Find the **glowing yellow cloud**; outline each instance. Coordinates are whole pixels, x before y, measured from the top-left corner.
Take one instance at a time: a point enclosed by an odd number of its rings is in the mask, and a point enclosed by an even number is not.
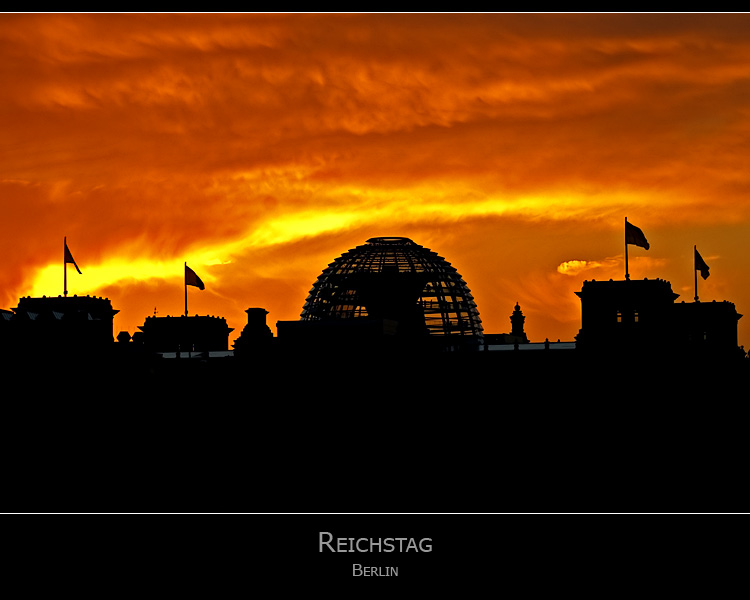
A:
[[[576,260],[562,262],[557,268],[557,272],[566,275],[575,276],[586,270],[597,267],[600,263],[596,261]]]
[[[72,266],[67,268],[67,286],[69,295],[83,295],[92,294],[103,287],[120,282],[131,280],[145,280],[154,278],[165,279],[182,278],[184,271],[184,261],[174,260],[161,262],[142,259],[133,261],[114,259],[99,264],[91,265],[79,264],[82,274],[78,274]],[[63,295],[63,265],[57,265],[48,265],[37,272],[29,292],[31,296],[48,296]],[[213,279],[209,273],[201,272],[200,277],[207,283]],[[200,265],[209,264],[197,259],[195,264]]]

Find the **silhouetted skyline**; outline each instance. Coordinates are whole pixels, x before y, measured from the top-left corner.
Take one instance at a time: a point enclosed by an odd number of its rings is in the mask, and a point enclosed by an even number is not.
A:
[[[306,299],[300,319],[276,322],[276,336],[266,322],[268,311],[261,307],[246,308],[247,322],[230,350],[229,335],[233,330],[222,316],[188,315],[187,287],[206,288],[198,275],[184,264],[185,313],[179,317],[148,315],[136,333],[112,330],[116,313],[109,299],[86,296],[24,297],[13,310],[0,312],[0,353],[22,367],[56,361],[104,364],[118,372],[134,367],[142,373],[164,370],[155,364],[165,358],[218,359],[243,371],[250,364],[279,372],[328,361],[396,364],[404,357],[430,368],[444,360],[439,354],[474,355],[472,369],[483,377],[492,376],[492,370],[503,364],[497,354],[507,350],[542,350],[534,357],[514,358],[513,370],[520,365],[546,375],[567,368],[597,362],[606,367],[624,358],[648,366],[654,358],[665,375],[690,365],[705,363],[728,366],[739,374],[747,371],[746,353],[738,343],[738,323],[742,316],[731,301],[679,303],[670,283],[663,279],[622,280],[586,281],[576,295],[581,299],[581,323],[573,342],[545,339],[543,344],[531,344],[524,327],[526,318],[516,302],[507,331],[485,334],[470,288],[447,259],[405,237],[374,237],[334,258],[316,279]],[[649,249],[650,245],[642,231],[625,220],[624,243]],[[67,281],[67,263],[76,264],[65,241],[62,270]],[[696,252],[694,266],[708,279],[708,268]],[[420,368],[406,368],[416,374]]]
[[[664,278],[686,302],[694,298],[694,246],[711,269],[709,279],[699,281],[701,301],[733,301],[742,313],[750,304],[749,201],[745,131],[749,126],[743,89],[750,46],[747,36],[750,15],[740,14],[389,14],[5,14],[0,17],[3,159],[0,171],[2,280],[0,308],[11,309],[19,297],[63,294],[59,249],[64,236],[82,273],[68,272],[68,294],[104,296],[117,307],[114,330],[134,332],[148,315],[184,314],[184,263],[202,278],[206,290],[188,295],[190,313],[225,316],[236,337],[245,324],[247,307],[265,307],[271,322],[297,319],[310,286],[331,258],[371,237],[406,236],[449,258],[470,286],[487,332],[506,332],[509,307],[521,303],[529,340],[572,339],[580,324],[579,291],[584,280],[624,277],[623,218],[628,216],[647,236],[651,249],[629,253],[630,278]],[[750,347],[750,320],[740,320],[740,343]]]

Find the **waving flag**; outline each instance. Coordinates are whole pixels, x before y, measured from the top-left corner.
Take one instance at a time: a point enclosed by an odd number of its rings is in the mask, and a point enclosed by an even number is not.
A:
[[[694,249],[694,254],[695,270],[700,271],[701,275],[704,280],[708,278],[709,274],[709,268],[697,250],[697,248]]]
[[[71,253],[67,245],[66,239],[64,239],[64,264],[71,263],[76,267],[77,273],[82,274]]]
[[[636,245],[637,246],[642,247],[648,250],[650,246],[646,238],[641,229],[633,225],[626,220],[625,225],[626,244]]]
[[[205,288],[204,284],[194,271],[185,264],[185,285],[189,285],[197,287],[201,290],[204,290]]]

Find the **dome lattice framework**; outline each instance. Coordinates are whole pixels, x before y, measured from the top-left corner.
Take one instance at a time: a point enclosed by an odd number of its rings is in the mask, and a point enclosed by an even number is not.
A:
[[[483,344],[483,330],[478,310],[468,287],[456,269],[441,256],[407,238],[399,237],[375,237],[344,253],[325,268],[314,284],[305,302],[301,316],[303,321],[318,321],[364,317],[393,319],[399,322],[399,331],[451,338],[471,336],[472,342]]]

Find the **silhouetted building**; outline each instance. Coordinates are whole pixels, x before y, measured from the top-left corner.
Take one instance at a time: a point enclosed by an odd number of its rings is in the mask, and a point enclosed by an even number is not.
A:
[[[229,334],[233,329],[228,327],[225,318],[210,316],[183,316],[174,317],[169,316],[163,317],[150,316],[146,318],[144,325],[139,327],[143,334],[141,340],[145,350],[149,352],[168,353],[177,352],[181,353],[227,351]]]
[[[738,322],[742,315],[737,312],[733,303],[727,301],[717,302],[706,302],[676,303],[673,308],[675,322],[680,325],[675,330],[675,344],[694,355],[703,356],[709,355],[718,358],[727,358],[738,354]]]
[[[580,348],[601,348],[616,349],[668,347],[672,341],[671,320],[672,314],[671,310],[678,295],[672,291],[671,285],[668,281],[660,279],[633,280],[584,281],[582,290],[576,293],[581,299],[582,314],[581,327],[577,339]]]
[[[266,322],[266,317],[269,312],[262,308],[249,308],[245,311],[248,316],[248,320],[240,335],[235,341],[233,345],[236,356],[258,355],[270,350],[273,340],[273,334]]]
[[[277,321],[278,338],[284,350],[302,351],[314,355],[316,351],[321,349],[341,351],[354,350],[388,350],[397,348],[397,338],[398,322],[387,319],[360,317],[350,320],[302,321]]]
[[[92,353],[111,348],[113,341],[113,319],[118,310],[113,309],[109,299],[99,297],[75,296],[42,297],[38,298],[26,297],[20,299],[18,305],[12,312],[3,310],[0,316],[0,344],[5,352],[18,354],[33,353],[39,355],[53,353],[78,354],[83,352]]]
[[[725,356],[737,354],[737,323],[740,316],[731,302],[693,303],[674,303],[679,295],[673,292],[669,282],[661,279],[585,281],[581,291],[576,293],[581,299],[582,313],[581,328],[576,339],[578,347],[592,353],[626,351],[638,356],[685,357],[700,351]]]
[[[519,343],[527,343],[528,339],[524,330],[525,317],[521,311],[520,306],[517,302],[514,308],[514,311],[510,318],[511,324],[511,334],[514,338],[518,339]]]
[[[478,310],[468,287],[454,267],[434,252],[402,237],[377,237],[341,255],[325,269],[314,284],[304,305],[300,322],[278,322],[278,337],[284,344],[330,340],[344,341],[384,339],[398,340],[399,344],[422,344],[446,349],[477,348],[483,343],[483,330]]]
[[[511,323],[511,332],[498,334],[484,334],[484,341],[486,345],[528,344],[529,342],[527,335],[524,330],[525,317],[521,311],[520,306],[517,301],[510,319]]]

